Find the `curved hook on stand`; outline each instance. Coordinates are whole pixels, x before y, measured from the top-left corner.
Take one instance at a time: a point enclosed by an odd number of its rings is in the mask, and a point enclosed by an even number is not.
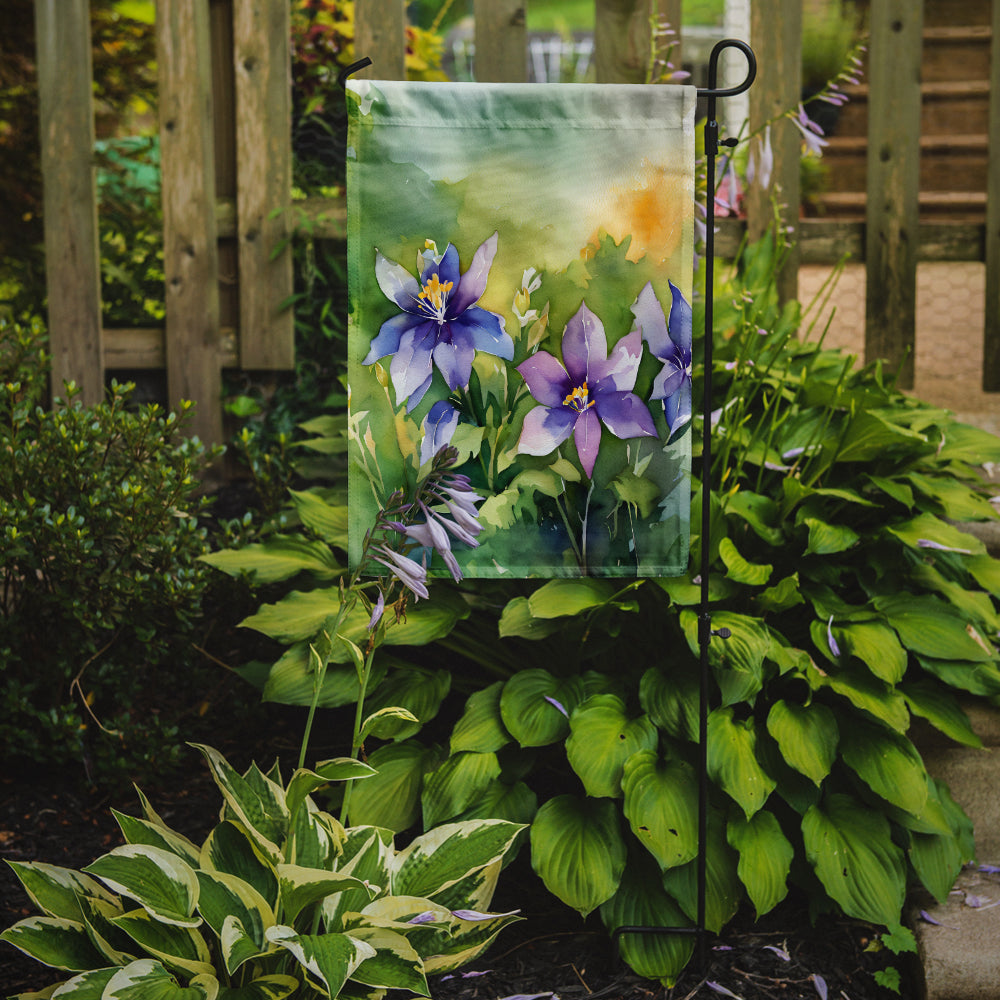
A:
[[[366,56],[361,59],[342,68],[337,77],[337,83],[341,90],[346,90],[346,82],[348,77],[372,64],[372,60]]]

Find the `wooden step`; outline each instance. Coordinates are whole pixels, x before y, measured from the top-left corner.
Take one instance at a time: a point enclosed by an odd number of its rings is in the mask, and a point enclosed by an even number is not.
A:
[[[989,25],[991,21],[991,0],[924,0],[924,10],[923,19],[925,28],[952,25],[958,22],[964,25]]]
[[[990,25],[977,25],[965,27],[951,25],[926,28],[923,33],[923,51],[921,65],[921,78],[926,83],[966,80],[988,80],[990,75],[990,51],[992,32]]]
[[[943,220],[981,223],[985,217],[986,201],[986,192],[942,192],[922,191],[919,195],[919,212],[922,220]],[[823,215],[830,218],[864,220],[866,216],[867,196],[863,191],[849,192],[830,192],[819,196],[815,199]]]
[[[922,136],[920,140],[920,188],[929,191],[986,191],[988,164],[988,144],[986,135]],[[832,191],[861,191],[866,187],[868,143],[867,136],[831,136],[823,155],[829,167],[829,179]]]
[[[922,84],[921,135],[944,135],[958,131],[968,134],[988,131],[990,80],[936,81]],[[839,136],[867,135],[869,86],[865,83],[846,89],[850,101],[842,108],[835,134]]]

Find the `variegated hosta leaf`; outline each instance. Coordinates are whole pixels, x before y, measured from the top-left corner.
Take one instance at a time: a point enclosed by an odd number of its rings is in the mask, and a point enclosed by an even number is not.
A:
[[[226,873],[198,871],[200,894],[198,908],[207,923],[221,940],[226,920],[237,920],[243,936],[249,938],[257,954],[266,948],[264,930],[276,922],[273,910],[264,898],[248,883]],[[227,970],[231,975],[247,956],[243,956],[235,965],[230,965],[231,949],[226,949]]]
[[[510,742],[511,738],[503,724],[500,708],[500,696],[504,685],[502,681],[498,681],[473,694],[467,699],[463,715],[454,726],[450,743],[450,750],[452,754],[462,751],[495,752]]]
[[[369,893],[369,899],[374,895],[374,890],[370,890],[363,881],[353,876],[334,871],[326,871],[285,864],[279,864],[277,868],[279,879],[282,909],[285,919],[294,921],[304,908],[329,896],[347,889],[359,889]]]
[[[104,966],[106,962],[93,945],[82,923],[64,918],[41,916],[33,916],[20,921],[0,933],[0,941],[7,942],[43,964],[59,969],[75,972]]]
[[[378,729],[378,736],[383,739],[403,740],[414,736],[420,729],[422,725],[435,717],[451,687],[451,673],[447,671],[411,667],[393,670],[385,680],[374,689],[366,700],[366,708],[372,712],[390,708],[403,709],[410,713],[413,719],[382,717]],[[395,626],[387,633],[391,638],[402,626]]]
[[[499,914],[477,914],[473,920],[465,917],[470,911],[452,910],[454,921],[450,933],[430,955],[425,956],[424,967],[427,974],[439,974],[455,970],[478,958],[490,945],[503,928],[522,919],[516,911]]]
[[[809,778],[818,786],[829,773],[835,759],[839,736],[839,731],[833,712],[826,706],[818,702],[802,705],[778,699],[772,706],[766,722],[768,731],[778,744],[783,758],[792,767]]]
[[[432,898],[465,877],[500,860],[510,848],[522,826],[501,820],[481,820],[446,824],[417,837],[394,858],[391,884],[393,893]]]
[[[608,800],[561,795],[546,801],[538,811],[530,832],[532,865],[550,892],[585,916],[614,894],[619,885],[626,861],[626,847],[621,834],[616,804]]]
[[[711,811],[707,820],[705,926],[714,933],[718,933],[733,916],[744,896],[744,890],[737,874],[737,857],[726,841],[725,822],[721,814]],[[687,916],[693,921],[697,919],[698,899],[697,859],[684,865],[670,869],[662,874],[662,882],[665,889],[678,903]]]
[[[254,769],[243,777],[231,767],[222,755],[212,748],[204,745],[194,744],[203,754],[208,762],[214,778],[228,808],[250,833],[266,857],[275,864],[280,858],[280,845],[286,835],[289,816],[285,801],[284,789]]]
[[[841,755],[848,766],[877,794],[899,808],[916,815],[921,813],[927,800],[928,790],[927,774],[920,755],[907,737],[859,719],[853,719],[849,738],[842,742]]]
[[[382,746],[369,756],[369,763],[379,772],[372,778],[362,782],[352,788],[350,804],[350,825],[369,825],[387,828],[395,832],[401,832],[414,824],[420,816],[420,796],[425,772],[437,765],[439,758],[437,752],[413,740]]]
[[[761,810],[748,820],[740,815],[730,820],[727,829],[728,843],[740,853],[737,872],[759,917],[768,912],[788,894],[787,879],[795,850],[783,833],[775,816],[769,811]]]
[[[139,950],[133,940],[116,927],[113,921],[124,912],[120,902],[110,903],[103,899],[88,896],[80,898],[84,921],[93,944],[105,957],[105,964],[119,966],[123,966],[140,957]]]
[[[159,848],[175,854],[192,867],[197,866],[200,852],[199,848],[184,836],[160,824],[147,820],[135,818],[111,809],[127,843],[142,844]]]
[[[564,738],[569,730],[569,716],[585,695],[580,677],[560,679],[542,669],[528,669],[517,673],[505,683],[500,699],[501,717],[505,728],[523,747],[548,745]]]
[[[905,866],[901,849],[892,842],[889,823],[881,813],[865,806],[847,794],[831,794],[821,803],[810,808],[803,819],[802,827],[806,856],[830,897],[834,899],[848,916],[882,925],[892,925],[899,922],[905,891]]]
[[[687,927],[693,925],[674,900],[664,891],[654,862],[638,856],[630,859],[616,893],[600,907],[600,915],[607,930],[612,933],[619,927],[649,926],[656,927]],[[627,934],[620,935],[618,947],[621,956],[637,974],[672,986],[692,955],[695,937],[690,934]]]
[[[213,975],[200,975],[191,980],[187,987],[180,986],[174,976],[158,962],[150,959],[141,959],[118,971],[109,981],[102,996],[102,1000],[216,1000],[219,994],[219,984]]]
[[[467,908],[482,911],[489,910],[497,885],[500,873],[508,857],[505,856],[488,865],[478,869],[439,892],[435,893],[434,900],[451,910]],[[525,829],[523,826],[514,841],[519,840]]]
[[[138,902],[151,916],[164,923],[185,927],[196,927],[202,921],[195,913],[199,891],[198,880],[192,867],[172,852],[142,844],[127,844],[113,849],[83,870],[97,876],[112,890]]]
[[[106,986],[119,970],[119,965],[85,972],[73,977],[60,985],[53,992],[52,987],[42,993],[20,994],[10,1000],[40,1000],[44,997],[52,997],[58,1000],[101,1000]]]
[[[373,767],[353,758],[335,758],[317,764],[313,770],[303,768],[296,770],[289,782],[285,795],[286,808],[290,814],[295,814],[305,799],[318,789],[333,781],[352,780],[373,777],[377,772]]]
[[[761,808],[777,784],[758,763],[756,752],[756,734],[752,717],[740,722],[734,719],[732,707],[714,709],[709,715],[708,724],[707,766],[710,778],[739,804],[748,818]]]
[[[291,976],[280,974],[273,974],[259,977],[244,985],[237,987],[223,987],[219,994],[217,1000],[283,1000],[293,995],[300,985],[300,980]]]
[[[345,890],[324,899],[321,906],[326,930],[345,929],[342,925],[343,914],[362,910],[371,901],[371,892],[383,892],[387,890],[390,879],[391,856],[393,851],[391,832],[373,827],[352,827],[347,832],[337,869],[341,874],[350,875],[360,880],[367,887]]]
[[[240,823],[225,821],[215,827],[201,847],[200,868],[206,871],[217,871],[232,875],[251,885],[273,908],[277,905],[278,891],[277,876],[273,866]]]
[[[210,952],[202,935],[194,929],[160,922],[150,916],[145,910],[138,909],[113,918],[112,923],[123,931],[148,953],[159,959],[168,967],[179,969],[190,975],[208,974],[213,972]]]
[[[499,777],[501,769],[495,753],[461,752],[450,756],[435,770],[425,777],[421,799],[424,827],[433,827],[444,821],[453,819],[478,799],[489,785]]]
[[[113,903],[117,900],[96,879],[75,870],[38,862],[8,861],[9,865],[36,907],[46,915],[78,921],[83,917],[79,897],[87,895]]]
[[[698,851],[697,782],[690,765],[677,760],[660,760],[654,751],[648,750],[634,754],[625,764],[622,783],[624,794],[623,811],[636,837],[657,861],[662,870],[686,863],[696,856]]]
[[[352,938],[366,942],[375,950],[375,955],[363,961],[351,975],[351,979],[368,986],[389,989],[404,989],[422,996],[430,996],[421,957],[403,935],[389,929],[370,926],[359,926],[350,932]]]
[[[269,941],[289,951],[312,980],[319,983],[332,996],[337,996],[347,980],[364,961],[375,956],[375,949],[365,942],[342,933],[331,933],[319,935],[298,935],[290,926],[276,925],[266,932]]]
[[[631,720],[626,714],[624,701],[614,695],[593,695],[577,707],[571,715],[570,724],[571,733],[566,742],[566,754],[570,765],[581,780],[588,796],[618,798],[622,795],[621,787],[623,767],[628,757],[640,750],[654,750],[658,741],[658,730],[647,715]]]
[[[344,830],[338,820],[314,806],[311,799],[307,799],[303,807],[294,814],[289,840],[285,847],[286,861],[310,868],[329,869],[335,867],[344,837]]]

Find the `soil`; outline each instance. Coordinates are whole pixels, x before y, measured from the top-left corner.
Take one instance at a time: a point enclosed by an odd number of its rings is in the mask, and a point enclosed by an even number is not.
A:
[[[499,1000],[507,997],[572,1000],[686,1000],[732,996],[748,1000],[766,1000],[827,997],[838,1000],[886,1000],[893,995],[877,985],[873,974],[892,964],[902,973],[901,996],[917,996],[912,969],[884,951],[866,950],[875,940],[874,928],[855,921],[825,916],[812,926],[804,900],[791,898],[756,924],[751,913],[740,913],[720,937],[705,936],[703,970],[695,959],[672,990],[637,976],[619,961],[595,914],[585,922],[548,894],[522,856],[503,873],[493,907],[500,911],[519,908],[526,919],[505,930],[489,950],[468,969],[447,977],[431,977],[434,1000]],[[123,841],[110,808],[136,815],[140,814],[134,791],[106,795],[59,775],[8,775],[0,779],[0,859],[35,860],[78,869]],[[192,751],[191,766],[148,793],[154,807],[168,824],[197,841],[206,835],[217,817],[220,798],[201,758]],[[40,988],[65,978],[0,942],[0,996]],[[32,906],[7,865],[0,866],[0,928],[33,914]],[[235,738],[218,738],[217,745],[238,767],[248,763],[253,751],[252,734],[243,732]],[[280,713],[269,721],[268,747],[293,750],[293,720]]]

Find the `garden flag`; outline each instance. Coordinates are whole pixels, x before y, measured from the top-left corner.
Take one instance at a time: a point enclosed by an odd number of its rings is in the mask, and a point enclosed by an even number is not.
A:
[[[474,84],[349,81],[348,135],[350,559],[358,564],[365,534],[395,489],[419,482],[445,444],[457,449],[456,474],[467,476],[478,499],[461,510],[462,529],[445,547],[452,569],[475,577],[677,576],[687,569],[690,492],[695,89],[681,86]],[[430,544],[409,554],[438,576],[447,570],[438,549]],[[438,510],[455,518],[455,505],[445,491]]]

